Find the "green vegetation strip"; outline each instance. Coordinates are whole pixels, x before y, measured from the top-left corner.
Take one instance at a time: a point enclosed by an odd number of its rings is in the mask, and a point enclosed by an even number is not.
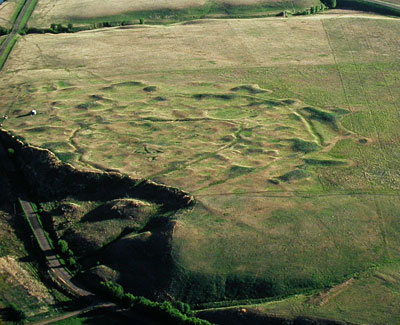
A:
[[[18,29],[18,33],[21,33],[24,29],[35,7],[38,1],[39,0],[32,0],[32,1],[29,5],[19,25]]]
[[[9,55],[10,54],[13,47],[17,40],[17,36],[14,36],[10,41],[5,48],[4,52],[3,53],[0,57],[0,70],[2,69]]]
[[[168,324],[191,325],[211,325],[208,321],[193,316],[189,305],[181,302],[174,302],[174,305],[167,301],[161,303],[152,301],[141,296],[135,296],[129,293],[125,293],[121,285],[110,281],[107,282],[101,282],[101,284],[107,294],[118,303],[131,310],[145,315],[153,319],[158,319]]]
[[[18,5],[18,6],[12,16],[10,20],[11,25],[15,25],[14,24],[17,18],[25,4],[27,0],[22,0]]]

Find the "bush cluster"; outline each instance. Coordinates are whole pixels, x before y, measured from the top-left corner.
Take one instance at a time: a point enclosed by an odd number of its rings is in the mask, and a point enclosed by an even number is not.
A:
[[[181,302],[177,302],[173,305],[171,302],[165,301],[161,303],[152,301],[142,296],[135,296],[129,293],[125,293],[122,286],[111,281],[106,282],[101,282],[102,287],[104,288],[106,293],[119,303],[133,311],[135,311],[163,321],[164,324],[193,325],[211,325],[208,321],[197,318],[192,316],[189,305]]]
[[[313,6],[310,8],[306,9],[302,11],[299,11],[292,14],[294,15],[306,15],[315,14],[319,12],[323,12],[327,8],[326,4],[322,3],[322,4],[314,6]],[[334,1],[336,0],[331,0]]]
[[[68,244],[64,239],[63,241],[62,239],[57,241],[59,251],[61,256],[66,263],[69,268],[73,271],[76,271],[77,269],[77,265],[75,257],[73,251],[69,248]]]

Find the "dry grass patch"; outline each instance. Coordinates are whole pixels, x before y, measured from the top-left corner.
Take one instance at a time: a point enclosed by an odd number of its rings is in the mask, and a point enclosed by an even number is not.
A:
[[[13,54],[8,61],[6,66],[11,73],[13,65],[19,69],[34,70],[59,69],[64,68],[79,74],[89,71],[101,75],[105,78],[119,74],[124,74],[157,71],[189,70],[283,65],[325,64],[333,63],[325,33],[319,20],[310,20],[302,22],[301,20],[281,20],[255,19],[253,20],[215,20],[199,25],[176,25],[168,27],[157,26],[125,29],[110,29],[93,32],[84,32],[66,35],[30,35],[25,37],[23,42],[18,42]],[[116,62],[124,62],[118,66]],[[109,39],[105,44],[104,38]]]
[[[10,0],[3,2],[0,6],[0,26],[7,28],[11,28],[12,26],[12,21],[11,21],[14,16],[15,19],[15,13],[17,9],[21,3],[22,0]]]

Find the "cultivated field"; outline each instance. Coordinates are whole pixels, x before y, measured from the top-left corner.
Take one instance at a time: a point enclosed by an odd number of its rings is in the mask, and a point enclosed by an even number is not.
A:
[[[48,27],[53,23],[85,23],[99,21],[124,21],[137,20],[144,17],[148,21],[163,21],[167,22],[207,17],[252,16],[271,14],[276,14],[283,10],[304,9],[321,3],[316,0],[300,0],[292,1],[286,0],[282,1],[274,0],[204,0],[198,1],[192,0],[154,1],[131,1],[113,0],[99,3],[93,0],[89,0],[79,1],[75,0],[66,2],[57,0],[44,0],[39,2],[30,21],[29,26],[34,27]]]
[[[190,24],[120,28],[59,35],[28,35],[17,43],[0,77],[1,113],[10,115],[5,126],[33,144],[51,149],[63,160],[83,168],[115,168],[136,177],[146,177],[192,192],[198,205],[178,215],[172,238],[173,256],[181,271],[179,279],[171,284],[171,292],[181,299],[194,302],[285,294],[309,288],[319,288],[343,281],[373,265],[396,261],[399,257],[398,197],[400,188],[398,108],[400,101],[399,59],[400,51],[400,21],[374,16],[337,18],[327,15],[307,18],[235,20],[207,20]],[[40,113],[34,117],[19,117],[33,108]]]

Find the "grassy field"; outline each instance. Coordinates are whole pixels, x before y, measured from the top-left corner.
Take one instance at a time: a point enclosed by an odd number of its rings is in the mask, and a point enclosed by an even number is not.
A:
[[[16,18],[18,13],[23,5],[24,1],[22,0],[10,0],[3,2],[0,6],[0,26],[7,28],[11,28],[13,23],[14,22]]]
[[[208,0],[196,1],[192,0],[156,1],[139,1],[129,2],[118,0],[103,2],[99,6],[98,2],[91,0],[62,2],[64,1],[56,1],[45,0],[40,1],[29,24],[30,27],[48,27],[53,23],[67,23],[71,22],[80,24],[87,23],[110,21],[133,21],[137,24],[141,17],[147,22],[162,22],[167,23],[177,21],[208,17],[240,17],[253,16],[274,15],[284,10],[297,10],[307,8],[316,5],[320,5],[320,1],[316,0],[276,1],[278,0]]]
[[[198,203],[195,207],[180,214],[173,232],[172,251],[179,272],[170,289],[178,298],[193,302],[286,294],[333,285],[375,265],[399,259],[398,197],[400,186],[398,107],[400,101],[399,60],[400,21],[375,16],[342,18],[325,15],[307,18],[236,20],[206,20],[193,24],[111,29],[65,35],[28,35],[18,42],[0,77],[1,113],[10,115],[5,125],[31,143],[51,149],[63,160],[83,168],[113,168],[137,177],[146,177],[187,190],[195,195]],[[15,118],[37,108],[38,116]],[[342,318],[347,320],[354,319],[355,311],[349,310]],[[389,307],[376,313],[395,312]],[[360,284],[360,293],[368,290]],[[365,304],[376,303],[371,297]],[[379,316],[372,321],[379,323]]]
[[[327,319],[335,318],[339,320],[347,321],[357,324],[395,324],[400,321],[399,298],[400,300],[399,291],[400,287],[399,276],[399,263],[394,263],[370,271],[356,278],[351,279],[340,286],[333,288],[322,293],[311,296],[300,295],[286,300],[255,306],[255,309],[267,313],[289,317],[296,315],[310,315]]]

